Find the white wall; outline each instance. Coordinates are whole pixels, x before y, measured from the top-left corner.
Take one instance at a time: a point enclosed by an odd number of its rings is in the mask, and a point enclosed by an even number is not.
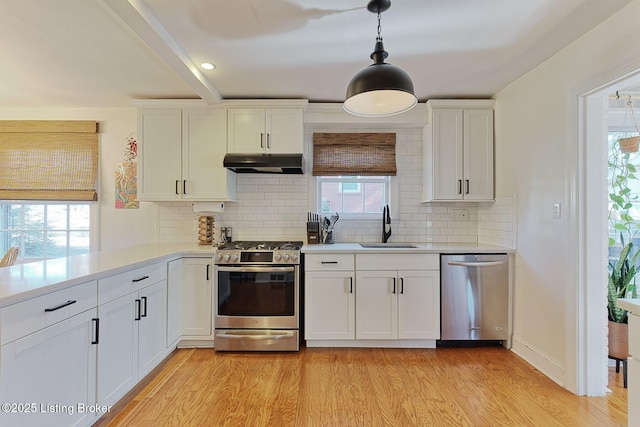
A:
[[[579,96],[639,67],[640,45],[632,17],[640,17],[640,0],[636,0],[550,59],[497,94],[496,99],[496,194],[498,198],[517,197],[518,205],[517,232],[518,238],[515,277],[515,303],[514,350],[567,389],[578,391],[576,373],[577,368],[576,331],[578,297],[584,289],[578,281],[579,229],[580,209],[584,209],[579,172],[580,161],[579,130]],[[553,203],[562,203],[562,219],[552,219]],[[595,313],[607,322],[604,303],[601,313]]]
[[[92,108],[66,108],[62,109],[48,108],[44,109],[26,108],[21,109],[11,108],[1,108],[0,113],[0,120],[94,120],[100,122],[100,171],[98,193],[99,239],[100,245],[99,250],[115,249],[126,246],[156,241],[156,205],[151,203],[140,203],[140,209],[115,209],[115,163],[123,160],[127,137],[137,129],[137,117],[135,108],[96,109]]]

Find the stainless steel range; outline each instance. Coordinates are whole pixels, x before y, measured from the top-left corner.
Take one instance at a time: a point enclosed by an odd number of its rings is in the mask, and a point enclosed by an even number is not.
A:
[[[215,257],[215,350],[220,351],[299,351],[300,307],[300,250],[304,242],[299,241],[285,242],[275,241],[271,242],[239,241],[225,244],[217,249]]]

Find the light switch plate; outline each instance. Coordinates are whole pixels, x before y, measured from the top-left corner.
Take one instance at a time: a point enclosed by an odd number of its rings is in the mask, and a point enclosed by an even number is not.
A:
[[[561,217],[561,204],[559,203],[555,203],[554,205],[553,203],[552,218],[553,219],[560,219]]]

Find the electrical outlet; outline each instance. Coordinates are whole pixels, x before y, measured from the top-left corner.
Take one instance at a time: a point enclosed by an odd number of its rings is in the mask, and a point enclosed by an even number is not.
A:
[[[468,210],[466,209],[452,209],[451,211],[451,215],[452,219],[460,221],[468,221]]]

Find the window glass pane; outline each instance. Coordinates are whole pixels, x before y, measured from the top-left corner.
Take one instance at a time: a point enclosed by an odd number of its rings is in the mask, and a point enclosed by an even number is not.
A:
[[[318,191],[319,209],[320,213],[326,214],[334,212],[357,215],[370,215],[381,213],[384,205],[389,203],[390,177],[366,176],[333,176],[329,177],[318,177]]]
[[[44,230],[44,205],[31,205],[29,204],[24,206],[24,216],[23,214],[24,228],[27,229],[31,229]]]
[[[75,230],[90,230],[90,204],[70,204],[69,207],[69,211],[70,229]],[[87,252],[89,247],[87,243]],[[88,239],[88,232],[87,237]]]
[[[385,185],[382,183],[365,183],[364,202],[364,213],[373,213],[382,212],[385,200]]]
[[[90,235],[89,231],[71,231],[69,234],[69,256],[87,253],[89,252],[90,244]]]
[[[323,182],[320,184],[321,192],[321,201],[320,212],[322,213],[337,212],[343,212],[342,201],[342,194],[340,191],[340,182]]]
[[[22,233],[23,245],[21,250],[23,258],[36,258],[40,259],[44,257],[45,236],[43,231],[26,231]]]
[[[47,208],[47,229],[52,230],[67,230],[67,219],[68,205],[49,205]]]
[[[48,258],[53,258],[67,256],[67,231],[61,232],[49,232],[46,234],[45,247],[45,256]]]

